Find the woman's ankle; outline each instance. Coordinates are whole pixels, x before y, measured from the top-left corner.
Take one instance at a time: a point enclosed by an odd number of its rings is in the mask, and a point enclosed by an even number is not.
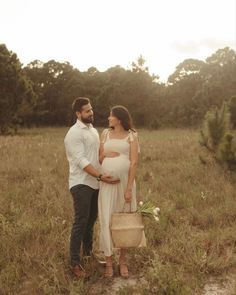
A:
[[[119,258],[119,264],[125,264],[126,262],[126,257],[124,256],[120,257]]]
[[[112,265],[113,264],[112,257],[113,256],[106,256],[105,259],[107,265]]]

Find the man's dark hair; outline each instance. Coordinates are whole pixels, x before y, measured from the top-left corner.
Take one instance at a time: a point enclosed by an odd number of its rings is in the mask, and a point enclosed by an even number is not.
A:
[[[89,104],[90,102],[89,98],[83,97],[79,97],[75,99],[72,104],[72,109],[74,113],[79,112],[81,112],[83,106]]]

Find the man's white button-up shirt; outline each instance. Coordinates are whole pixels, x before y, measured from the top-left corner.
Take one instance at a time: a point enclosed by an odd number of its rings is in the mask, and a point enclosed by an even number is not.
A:
[[[99,189],[99,184],[96,178],[87,173],[83,169],[90,164],[96,169],[100,172],[99,155],[99,147],[100,143],[99,140],[99,136],[97,130],[90,123],[89,127],[77,119],[77,121],[69,130],[66,135],[64,140],[67,158],[69,163],[69,186],[70,190],[73,186],[80,184],[87,185],[94,189]]]

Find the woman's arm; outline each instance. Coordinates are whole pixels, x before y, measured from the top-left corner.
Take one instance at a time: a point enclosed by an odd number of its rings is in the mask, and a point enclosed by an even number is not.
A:
[[[126,190],[125,194],[124,198],[125,197],[126,202],[131,202],[132,198],[132,189],[134,181],[136,175],[138,160],[138,139],[136,136],[132,136],[134,140],[130,141],[130,165],[128,177],[128,181]]]
[[[104,130],[103,131],[101,135],[100,143],[99,154],[99,160],[100,164],[102,163],[105,157],[104,152],[104,144],[107,134],[108,130],[106,129]]]

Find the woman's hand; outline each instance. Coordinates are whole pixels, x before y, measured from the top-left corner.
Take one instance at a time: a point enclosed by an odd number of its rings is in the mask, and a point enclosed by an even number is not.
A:
[[[117,157],[121,154],[120,153],[112,151],[106,151],[108,152],[104,152],[104,157],[111,158]]]
[[[132,201],[132,190],[131,189],[127,189],[124,196],[126,202],[129,203]]]

